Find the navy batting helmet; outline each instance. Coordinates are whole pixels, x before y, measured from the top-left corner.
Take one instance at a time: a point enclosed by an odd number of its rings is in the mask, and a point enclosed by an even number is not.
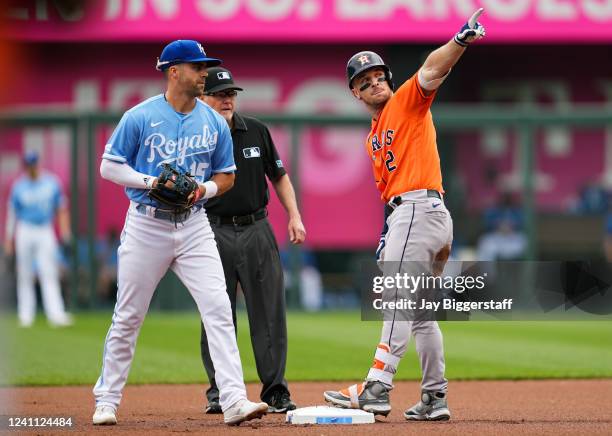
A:
[[[353,89],[352,82],[356,76],[363,72],[376,67],[382,68],[385,72],[386,79],[392,91],[394,87],[392,80],[392,74],[388,65],[386,65],[381,57],[373,51],[362,51],[352,56],[349,60],[347,66],[347,75],[349,87]]]

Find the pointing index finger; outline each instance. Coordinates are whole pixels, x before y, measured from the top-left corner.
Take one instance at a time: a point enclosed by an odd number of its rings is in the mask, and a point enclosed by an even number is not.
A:
[[[470,28],[474,28],[475,25],[479,17],[483,12],[484,10],[484,8],[479,8],[470,18],[468,21],[468,24]]]

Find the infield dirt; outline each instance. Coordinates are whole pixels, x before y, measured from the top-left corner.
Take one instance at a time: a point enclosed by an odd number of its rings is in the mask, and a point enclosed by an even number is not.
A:
[[[112,427],[94,427],[91,422],[94,404],[90,386],[2,388],[0,393],[11,402],[2,413],[6,425],[6,416],[35,417],[72,417],[72,429],[38,428],[0,429],[3,434],[29,433],[48,434],[129,434],[156,435],[181,433],[202,434],[292,434],[303,435],[396,434],[536,434],[541,435],[612,434],[612,379],[600,380],[487,381],[450,382],[449,403],[453,416],[451,421],[434,423],[408,422],[403,419],[403,411],[419,399],[419,386],[418,382],[398,382],[391,394],[393,410],[387,418],[377,418],[377,423],[366,425],[290,425],[285,423],[285,415],[273,414],[237,427],[229,427],[222,423],[222,415],[204,415],[204,409],[203,385],[163,385],[127,386],[118,415],[119,424]],[[299,406],[324,405],[322,391],[346,387],[347,383],[329,382],[290,383],[293,399]],[[257,400],[260,386],[251,383],[248,387],[250,399]]]

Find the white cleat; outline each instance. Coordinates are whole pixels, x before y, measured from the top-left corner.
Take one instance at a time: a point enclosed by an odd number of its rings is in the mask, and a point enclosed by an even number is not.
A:
[[[117,424],[116,412],[114,408],[110,406],[105,405],[101,405],[96,407],[93,417],[93,425],[113,425]]]
[[[266,414],[268,410],[268,404],[264,403],[256,403],[252,402],[247,399],[242,399],[237,402],[231,407],[224,412],[224,422],[229,425],[238,425],[243,422],[258,418],[260,418]]]
[[[58,328],[70,327],[74,325],[74,321],[71,315],[69,314],[65,314],[65,315],[58,318],[52,320],[48,320],[48,322],[51,327]]]

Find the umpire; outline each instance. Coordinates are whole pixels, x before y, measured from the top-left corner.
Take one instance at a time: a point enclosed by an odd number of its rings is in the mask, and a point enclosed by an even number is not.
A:
[[[284,375],[287,355],[287,340],[284,281],[277,243],[267,218],[269,194],[266,176],[271,182],[289,217],[288,229],[290,241],[295,244],[303,243],[306,233],[297,206],[294,190],[277,152],[268,129],[258,120],[235,112],[238,91],[244,90],[235,85],[230,71],[220,67],[208,68],[203,100],[224,117],[230,126],[234,149],[234,157],[237,168],[234,187],[222,196],[210,199],[205,206],[216,239],[222,262],[233,314],[234,325],[236,326],[236,295],[239,282],[245,299],[258,375],[263,385],[260,398],[269,405],[269,412],[283,413],[297,407],[292,401]],[[201,333],[201,356],[211,385],[206,394],[208,402],[206,413],[221,413],[219,402],[219,392],[214,378],[215,371],[209,352],[206,333],[203,327]]]

